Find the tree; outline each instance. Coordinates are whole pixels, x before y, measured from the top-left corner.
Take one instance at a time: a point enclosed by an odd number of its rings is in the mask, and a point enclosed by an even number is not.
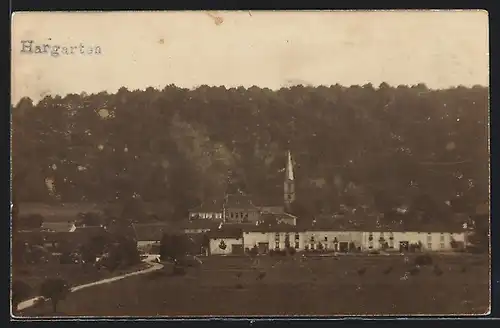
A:
[[[49,278],[44,280],[40,287],[40,292],[42,296],[51,300],[53,312],[56,313],[57,311],[57,306],[61,300],[64,300],[70,291],[69,285],[67,281],[61,278]]]
[[[490,238],[489,215],[483,214],[478,214],[474,216],[474,230],[470,237],[469,236],[469,241],[472,247],[471,248],[483,253],[489,252]]]
[[[32,289],[29,285],[22,281],[18,280],[14,280],[12,283],[12,300],[13,310],[17,310],[19,303],[28,298],[31,294]]]
[[[162,236],[160,247],[160,259],[163,261],[170,261],[177,262],[188,253],[189,246],[188,237],[184,234],[167,234],[167,233]]]

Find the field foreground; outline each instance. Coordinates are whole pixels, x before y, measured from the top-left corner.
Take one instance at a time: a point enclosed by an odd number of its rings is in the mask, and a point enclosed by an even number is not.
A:
[[[414,268],[412,256],[408,256],[409,264],[404,261],[405,256],[365,256],[319,257],[303,258],[298,255],[294,257],[259,257],[255,259],[244,257],[211,257],[203,259],[203,265],[198,268],[189,268],[186,276],[171,276],[169,266],[161,271],[125,279],[111,284],[98,286],[70,294],[59,306],[57,316],[232,316],[301,315],[427,315],[484,314],[489,311],[489,260],[488,256],[467,255],[433,255],[437,270],[433,265],[422,267],[418,272],[406,273]],[[52,316],[49,303],[38,308],[24,310],[21,316]]]

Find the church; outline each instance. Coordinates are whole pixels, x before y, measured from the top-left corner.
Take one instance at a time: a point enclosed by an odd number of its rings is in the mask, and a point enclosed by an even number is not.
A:
[[[288,151],[285,169],[283,189],[283,203],[279,204],[268,204],[260,203],[251,196],[240,191],[235,194],[226,194],[223,200],[214,200],[206,201],[197,207],[189,210],[189,220],[203,220],[220,221],[226,224],[259,224],[263,223],[270,224],[282,224],[297,225],[297,218],[290,214],[292,205],[295,200],[295,183],[292,157],[290,151]]]

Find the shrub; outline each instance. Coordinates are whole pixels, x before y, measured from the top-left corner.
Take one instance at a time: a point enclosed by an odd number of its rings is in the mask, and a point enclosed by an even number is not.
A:
[[[30,286],[23,281],[18,280],[14,280],[12,284],[12,301],[13,309],[16,310],[20,302],[21,302],[30,296],[32,290]]]
[[[57,312],[57,306],[60,301],[65,299],[68,293],[70,292],[69,285],[64,279],[58,278],[48,278],[41,284],[40,288],[40,292],[42,296],[51,300],[52,304],[53,312]]]
[[[422,255],[418,255],[415,259],[415,265],[425,266],[426,265],[431,265],[433,264],[433,260],[431,256],[428,254],[424,254]]]
[[[66,252],[64,253],[62,253],[59,259],[60,264],[74,264],[74,259],[71,254],[72,253]]]
[[[249,255],[253,257],[258,255],[258,250],[257,246],[254,245],[249,251],[249,253],[248,251]]]

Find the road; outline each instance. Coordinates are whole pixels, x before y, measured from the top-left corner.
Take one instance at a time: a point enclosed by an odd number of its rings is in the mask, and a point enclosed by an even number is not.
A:
[[[163,264],[156,262],[157,256],[153,255],[150,255],[142,261],[151,264],[152,266],[146,269],[141,270],[129,273],[122,275],[109,278],[78,286],[72,287],[70,291],[73,292],[86,288],[99,285],[113,282],[132,276],[149,273],[163,268]],[[37,301],[44,298],[41,296],[37,296],[22,302],[18,306],[18,311],[26,309],[35,305]]]

